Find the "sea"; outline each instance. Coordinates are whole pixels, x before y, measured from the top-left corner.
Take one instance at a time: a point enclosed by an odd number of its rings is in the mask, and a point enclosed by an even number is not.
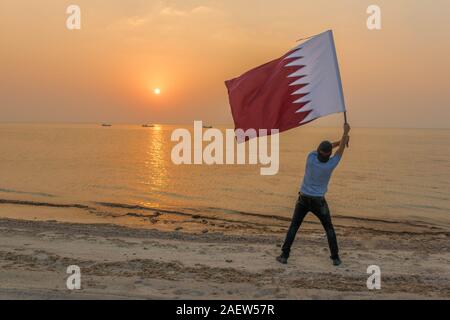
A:
[[[40,210],[46,207],[57,209],[53,219],[64,218],[70,208],[95,208],[91,212],[128,216],[131,209],[165,210],[185,214],[200,214],[217,219],[240,221],[253,221],[259,217],[266,223],[278,217],[288,220],[292,214],[304,173],[306,157],[323,140],[338,141],[343,129],[305,126],[280,134],[279,173],[272,176],[261,176],[260,171],[261,165],[175,165],[171,159],[171,152],[176,143],[171,141],[171,134],[175,129],[186,128],[192,132],[193,124],[169,125],[156,125],[144,128],[140,125],[115,125],[106,128],[98,124],[0,124],[0,216],[18,219],[28,219],[30,214],[22,216],[21,210],[33,208],[34,218],[39,219]],[[433,230],[450,230],[450,130],[418,129],[354,128],[351,133],[350,146],[332,177],[327,198],[333,216],[345,221],[383,222],[380,226],[391,224],[400,229],[407,225],[421,225]],[[80,216],[77,222],[82,223],[87,221],[85,216]],[[231,126],[216,126],[223,131]]]

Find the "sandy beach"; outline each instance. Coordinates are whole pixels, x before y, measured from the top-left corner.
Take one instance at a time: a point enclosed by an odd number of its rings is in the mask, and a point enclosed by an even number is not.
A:
[[[0,299],[385,299],[450,299],[450,266],[449,233],[441,231],[426,232],[419,229],[408,232],[382,231],[368,228],[337,226],[343,265],[336,268],[331,265],[324,232],[313,223],[308,223],[300,233],[287,266],[280,265],[275,260],[284,236],[285,227],[253,228],[249,225],[230,225],[222,231],[216,230],[217,221],[190,217],[204,228],[184,233],[182,227],[170,226],[162,220],[153,222],[167,226],[165,231],[148,228],[134,228],[110,224],[85,224],[51,221],[0,219]],[[382,273],[382,289],[373,291],[366,289],[367,267],[374,264],[379,265]],[[81,269],[81,290],[70,291],[66,287],[66,270],[69,265],[78,265]],[[280,224],[288,227],[288,220]]]

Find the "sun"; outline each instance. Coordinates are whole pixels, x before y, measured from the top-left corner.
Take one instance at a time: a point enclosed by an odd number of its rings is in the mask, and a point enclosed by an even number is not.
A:
[[[161,89],[160,88],[156,88],[153,90],[155,95],[160,95],[161,93]]]

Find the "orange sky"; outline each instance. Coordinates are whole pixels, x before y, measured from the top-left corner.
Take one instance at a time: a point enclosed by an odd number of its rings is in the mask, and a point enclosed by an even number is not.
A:
[[[106,122],[137,123],[154,122],[183,123],[199,120],[215,123],[232,123],[224,80],[237,76],[251,68],[278,57],[295,45],[296,39],[330,29],[334,29],[350,120],[354,126],[429,127],[450,128],[450,24],[447,16],[450,11],[450,1],[397,0],[393,1],[370,0],[310,1],[288,0],[208,0],[204,1],[184,0],[161,1],[151,0],[83,0],[65,1],[43,0],[37,1],[1,0],[0,7],[0,122]],[[382,31],[369,31],[366,27],[366,8],[371,4],[378,4],[382,10]],[[71,4],[80,5],[82,12],[82,29],[77,31],[66,30],[66,7]],[[319,123],[334,125],[340,123],[340,118],[332,117]],[[163,93],[157,96],[152,93],[157,86]]]

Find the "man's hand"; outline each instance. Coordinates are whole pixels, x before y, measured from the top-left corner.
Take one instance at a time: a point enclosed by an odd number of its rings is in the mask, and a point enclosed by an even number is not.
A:
[[[345,123],[344,126],[344,136],[349,134],[349,133],[351,130],[351,128],[349,124],[347,123]]]
[[[345,145],[348,149],[349,147],[349,137],[348,135],[351,129],[350,125],[347,123],[345,123],[344,126],[344,134],[343,139],[346,139]]]

